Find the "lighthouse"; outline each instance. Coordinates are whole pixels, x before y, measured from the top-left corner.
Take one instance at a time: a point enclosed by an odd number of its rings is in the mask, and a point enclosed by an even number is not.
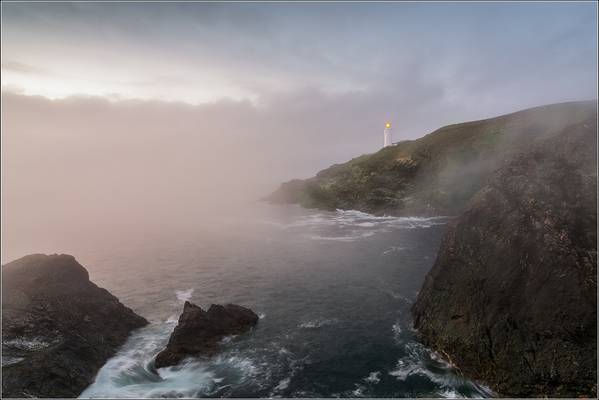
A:
[[[392,123],[388,122],[385,124],[384,133],[383,131],[384,137],[384,146],[382,147],[387,147],[391,145],[392,145],[392,131],[391,124]]]

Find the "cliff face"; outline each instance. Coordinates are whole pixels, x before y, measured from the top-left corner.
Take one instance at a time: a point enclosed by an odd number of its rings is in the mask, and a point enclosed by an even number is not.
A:
[[[147,321],[119,302],[117,298],[90,281],[87,270],[70,255],[36,255],[27,256],[2,266],[2,298],[3,302],[2,341],[2,397],[76,397],[93,379],[98,370],[126,340],[132,330],[145,325]]]
[[[566,129],[557,136],[506,163],[474,197],[466,210],[449,230],[434,264],[413,307],[415,325],[423,342],[444,354],[467,375],[488,383],[501,394],[512,396],[596,396],[597,374],[596,326],[597,252],[596,242],[597,216],[596,151],[597,127],[595,117]]]
[[[385,148],[374,154],[361,156],[343,164],[333,166],[318,173],[315,177],[305,180],[295,180],[285,183],[266,199],[274,203],[298,203],[305,207],[328,209],[353,209],[376,214],[409,215],[456,215],[463,211],[469,199],[482,188],[489,176],[506,160],[538,143],[560,134],[564,129],[587,119],[595,113],[596,101],[559,104],[535,108],[491,119],[446,126],[418,140],[401,142],[397,145]]]

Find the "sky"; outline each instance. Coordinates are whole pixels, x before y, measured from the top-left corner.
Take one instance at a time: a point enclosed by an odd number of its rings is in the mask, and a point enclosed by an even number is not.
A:
[[[4,242],[21,243],[36,232],[44,238],[69,222],[72,232],[104,222],[108,214],[134,225],[154,218],[159,224],[170,218],[184,220],[194,211],[231,200],[260,198],[288,179],[309,177],[320,169],[381,148],[383,124],[392,122],[395,140],[414,139],[447,124],[485,118],[544,104],[596,98],[597,83],[597,6],[594,2],[412,3],[55,3],[2,2],[2,201]]]

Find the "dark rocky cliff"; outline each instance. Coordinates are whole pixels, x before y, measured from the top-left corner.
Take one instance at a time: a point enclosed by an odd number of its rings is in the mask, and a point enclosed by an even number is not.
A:
[[[597,129],[596,116],[582,123],[571,126],[550,139],[515,158],[495,172],[490,182],[479,191],[446,235],[434,266],[427,277],[413,309],[415,325],[423,342],[444,354],[467,375],[488,383],[501,394],[514,397],[527,396],[596,396],[597,374],[597,297],[597,230],[597,175],[596,154]]]
[[[534,108],[490,119],[451,125],[441,128],[417,140],[401,142],[372,154],[360,156],[343,164],[335,165],[306,180],[295,180],[285,183],[266,199],[274,203],[297,203],[305,207],[327,209],[352,209],[377,214],[404,215],[457,215],[463,211],[468,201],[485,183],[491,174],[505,161],[536,144],[560,134],[566,128],[595,115],[596,101],[557,104]]]
[[[2,317],[2,397],[76,397],[91,383],[98,370],[126,340],[132,330],[145,325],[147,321],[119,302],[115,296],[91,282],[87,271],[71,255],[47,255],[38,254],[27,256],[2,266],[2,298],[3,302]]]

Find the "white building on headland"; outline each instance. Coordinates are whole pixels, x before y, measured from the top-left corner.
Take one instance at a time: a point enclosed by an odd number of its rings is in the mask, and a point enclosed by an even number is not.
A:
[[[393,144],[392,135],[392,131],[391,124],[392,123],[388,122],[385,124],[384,133],[384,146],[382,147],[387,147],[392,145]]]

